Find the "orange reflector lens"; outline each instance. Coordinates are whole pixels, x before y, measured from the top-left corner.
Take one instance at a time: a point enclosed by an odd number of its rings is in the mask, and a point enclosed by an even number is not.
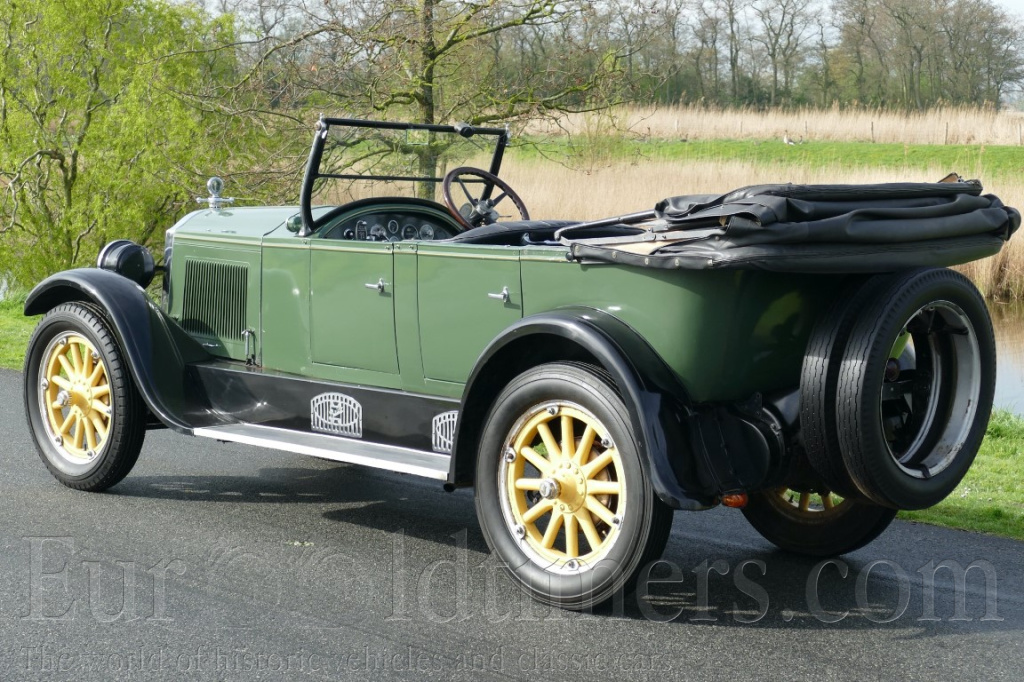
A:
[[[727,507],[734,508],[744,508],[748,502],[748,495],[742,491],[738,493],[729,493],[722,496],[722,504]]]

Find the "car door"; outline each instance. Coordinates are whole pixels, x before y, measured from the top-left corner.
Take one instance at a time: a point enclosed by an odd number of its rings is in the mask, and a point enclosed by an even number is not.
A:
[[[479,246],[456,244],[421,244],[418,253],[417,275],[418,317],[424,378],[428,380],[464,383],[482,351],[501,331],[522,317],[522,292],[518,249],[505,246]]]
[[[310,296],[311,360],[317,364],[397,375],[399,369],[395,328],[395,302],[393,249],[390,243],[312,239],[310,246]]]

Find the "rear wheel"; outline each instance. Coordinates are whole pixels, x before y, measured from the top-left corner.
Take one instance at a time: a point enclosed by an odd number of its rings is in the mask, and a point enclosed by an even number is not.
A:
[[[567,364],[547,364],[520,375],[499,395],[484,427],[476,470],[476,508],[483,532],[491,550],[498,555],[517,584],[539,602],[580,610],[593,607],[632,585],[642,565],[660,556],[670,530],[672,511],[658,500],[643,469],[625,406],[605,377],[590,367]]]
[[[125,367],[121,353],[105,321],[91,307],[78,303],[66,303],[55,308],[44,316],[30,339],[24,370],[26,415],[38,452],[50,472],[64,485],[80,490],[101,491],[117,483],[127,475],[136,461],[143,442],[146,409]]]
[[[823,488],[819,490],[795,490],[784,487],[760,490],[750,494],[748,504],[741,510],[751,526],[766,539],[782,549],[807,556],[833,556],[849,552],[868,544],[884,531],[896,516],[895,510],[855,499],[845,498]]]

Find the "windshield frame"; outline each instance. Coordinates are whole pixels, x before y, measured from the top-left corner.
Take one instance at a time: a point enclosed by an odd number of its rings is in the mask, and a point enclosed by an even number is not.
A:
[[[495,146],[488,171],[494,175],[498,175],[509,136],[507,128],[474,127],[464,123],[445,125],[379,121],[342,118],[329,118],[321,117],[314,126],[315,133],[306,166],[300,196],[300,214],[303,225],[297,236],[306,237],[312,234],[317,227],[312,215],[312,197],[316,181],[322,178],[342,180],[370,180],[424,182],[442,182],[443,178],[432,177],[334,173],[320,173],[320,167],[330,128],[335,127],[400,130],[418,130],[457,135],[464,137],[485,136],[495,136]]]

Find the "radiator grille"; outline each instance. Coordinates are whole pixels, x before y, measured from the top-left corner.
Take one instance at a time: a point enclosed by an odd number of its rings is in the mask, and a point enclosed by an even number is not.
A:
[[[243,338],[242,333],[246,328],[247,281],[248,269],[245,264],[233,264],[186,258],[181,326],[190,334],[238,340]]]

